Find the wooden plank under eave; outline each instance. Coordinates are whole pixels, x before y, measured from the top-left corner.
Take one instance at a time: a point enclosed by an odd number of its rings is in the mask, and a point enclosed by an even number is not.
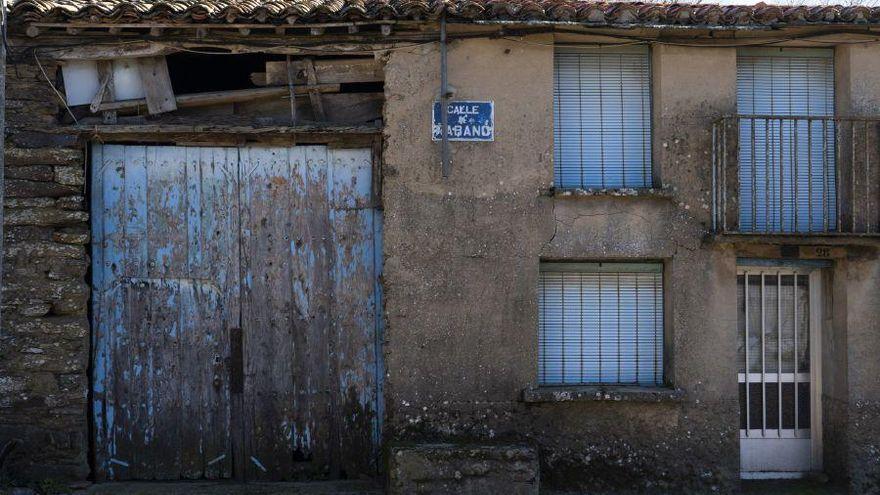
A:
[[[258,88],[187,94],[176,96],[177,105],[181,107],[194,107],[224,104],[285,95],[289,92],[287,86],[281,87]],[[147,103],[145,99],[132,99],[113,102],[102,103],[99,107],[100,111],[134,109]],[[296,95],[305,94],[315,91],[319,93],[328,92],[337,92],[341,89],[337,83],[311,86],[299,86],[295,88]]]
[[[339,93],[335,94],[322,94],[321,101],[325,113],[323,122],[341,124],[355,124],[374,121],[382,118],[382,112],[384,97],[383,93]],[[244,102],[236,104],[235,112],[237,116],[248,116],[270,118],[280,122],[289,117],[289,108],[277,100],[263,99]],[[317,121],[310,101],[306,101],[302,98],[298,98],[297,105],[297,115],[298,125]]]
[[[139,71],[145,96],[147,106],[149,114],[157,114],[177,110],[177,103],[171,82],[166,60],[164,56],[156,56],[137,59]]]
[[[384,81],[384,74],[381,64],[373,58],[353,58],[349,59],[334,59],[328,60],[314,59],[313,64],[318,83],[323,84],[378,82]],[[288,84],[286,61],[267,61],[266,66],[266,72],[255,73],[251,75],[251,79],[254,84],[260,86],[280,86]],[[294,84],[307,84],[307,62],[300,60],[291,62],[295,76]]]
[[[160,45],[144,41],[113,45],[97,44],[87,44],[61,48],[53,51],[53,58],[60,60],[112,60],[122,58],[135,58],[164,55],[175,52],[179,50],[165,44]]]

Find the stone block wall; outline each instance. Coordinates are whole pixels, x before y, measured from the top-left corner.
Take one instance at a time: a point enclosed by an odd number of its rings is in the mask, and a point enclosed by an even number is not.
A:
[[[421,493],[437,495],[446,494],[476,495],[481,494],[532,495],[539,493],[539,466],[537,452],[530,447],[505,445],[475,445],[424,444],[415,446],[400,446],[391,449],[389,476],[389,494],[417,494]]]
[[[7,62],[5,161],[5,194],[3,291],[0,336],[0,452],[6,445],[8,454],[0,465],[0,481],[7,483],[48,480],[83,480],[88,474],[88,380],[89,332],[88,307],[89,234],[84,151],[77,139],[50,127],[58,122],[60,102],[35,61],[32,47],[22,46],[12,40]],[[53,80],[58,67],[41,59],[44,72]]]

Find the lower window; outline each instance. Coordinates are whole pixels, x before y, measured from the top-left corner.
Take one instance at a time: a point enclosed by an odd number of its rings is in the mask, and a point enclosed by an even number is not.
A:
[[[663,384],[663,276],[661,263],[548,263],[541,263],[539,281],[539,385],[591,385],[595,384],[655,386]]]

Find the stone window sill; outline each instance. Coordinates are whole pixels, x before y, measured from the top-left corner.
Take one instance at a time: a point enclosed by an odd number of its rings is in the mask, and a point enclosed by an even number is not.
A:
[[[523,391],[522,400],[527,403],[570,402],[585,402],[602,401],[625,402],[682,402],[685,398],[685,393],[682,389],[663,387],[613,386],[544,386],[546,387],[528,388]]]
[[[548,195],[555,198],[573,198],[606,197],[639,198],[668,199],[673,199],[673,192],[671,188],[564,188],[552,188],[548,191]]]

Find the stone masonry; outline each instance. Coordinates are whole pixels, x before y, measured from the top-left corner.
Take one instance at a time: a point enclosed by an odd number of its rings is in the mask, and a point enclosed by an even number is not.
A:
[[[0,460],[0,480],[11,482],[23,480],[85,479],[89,471],[87,458],[88,444],[87,408],[89,339],[87,274],[89,269],[88,245],[89,241],[88,210],[85,193],[84,152],[77,140],[69,136],[38,130],[57,122],[60,109],[58,99],[44,77],[30,48],[13,46],[8,56],[7,77],[7,124],[5,146],[5,250],[2,305],[3,327],[0,333],[0,452],[6,445],[7,457]],[[46,75],[53,79],[58,67],[42,61]]]

